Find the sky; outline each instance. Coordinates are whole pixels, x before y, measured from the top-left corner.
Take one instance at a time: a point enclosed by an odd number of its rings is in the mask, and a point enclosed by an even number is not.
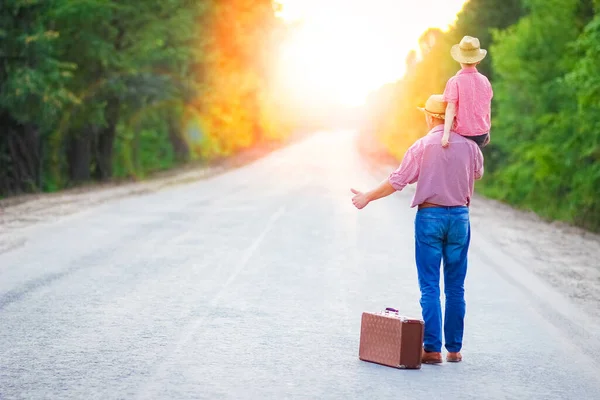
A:
[[[302,22],[302,28],[284,45],[280,63],[280,72],[283,85],[297,96],[312,102],[316,98],[336,104],[353,106],[362,104],[370,92],[389,82],[393,82],[403,77],[407,53],[418,46],[418,37],[431,26],[445,29],[453,23],[465,0],[279,0],[283,7],[280,17],[289,22]]]

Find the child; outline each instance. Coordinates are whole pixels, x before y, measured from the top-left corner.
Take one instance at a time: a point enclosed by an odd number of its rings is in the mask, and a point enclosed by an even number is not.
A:
[[[463,136],[476,142],[480,148],[485,147],[490,142],[491,112],[491,101],[493,94],[491,85],[487,77],[477,71],[476,66],[487,55],[487,51],[480,48],[479,39],[465,35],[459,45],[454,45],[451,50],[452,57],[461,64],[461,70],[448,80],[442,97],[447,103],[446,116],[442,141],[442,146],[447,147],[451,130]]]

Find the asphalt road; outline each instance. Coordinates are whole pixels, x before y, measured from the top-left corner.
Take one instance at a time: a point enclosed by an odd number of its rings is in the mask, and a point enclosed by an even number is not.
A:
[[[485,235],[494,226],[481,226],[473,216],[473,238],[467,282],[467,315],[463,363],[424,367],[417,371],[399,370],[359,361],[358,350],[361,312],[393,307],[410,316],[420,316],[413,248],[413,209],[409,208],[411,189],[379,201],[358,212],[351,204],[350,186],[364,190],[380,182],[357,156],[351,134],[339,132],[319,134],[248,166],[198,182],[105,203],[54,222],[31,227],[22,246],[0,254],[0,399],[546,399],[600,399],[600,333],[597,323],[518,263],[518,255],[504,254]]]

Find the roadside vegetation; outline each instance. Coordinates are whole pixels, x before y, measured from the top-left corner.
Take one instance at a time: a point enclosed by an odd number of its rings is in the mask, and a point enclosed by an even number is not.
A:
[[[86,182],[105,181],[115,178],[141,178],[150,173],[193,160],[207,161],[228,156],[252,146],[284,140],[289,131],[280,115],[270,82],[272,59],[276,45],[285,32],[275,14],[271,0],[172,0],[150,1],[90,0],[3,0],[0,9],[0,198],[26,192],[53,191]]]

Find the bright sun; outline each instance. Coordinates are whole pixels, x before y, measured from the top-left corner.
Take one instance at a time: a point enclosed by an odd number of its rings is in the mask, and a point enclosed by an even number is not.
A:
[[[283,48],[280,70],[285,88],[306,101],[316,101],[322,103],[354,106],[363,104],[369,92],[386,83],[398,80],[404,73],[406,57],[410,50],[418,48],[418,38],[429,27],[445,28],[454,21],[466,0],[422,0],[416,1],[394,0],[278,0],[283,7],[279,16],[289,22],[299,22],[301,27]]]

